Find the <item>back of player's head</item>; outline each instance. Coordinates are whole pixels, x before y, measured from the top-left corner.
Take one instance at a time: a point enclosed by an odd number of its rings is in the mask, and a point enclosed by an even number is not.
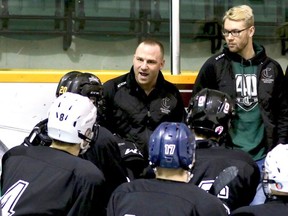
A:
[[[57,87],[56,93],[56,97],[57,97],[66,92],[70,92],[82,95],[82,96],[86,96],[92,100],[98,108],[101,104],[102,106],[103,92],[103,87],[101,82],[99,78],[93,74],[91,73],[84,73],[77,71],[71,71],[64,75],[60,80]]]
[[[264,173],[262,183],[263,181],[263,186],[265,194],[269,197],[273,195],[281,195],[288,196],[288,165],[287,167],[288,161],[288,144],[279,144],[267,154],[264,165]]]
[[[84,140],[89,142],[93,135],[92,130],[94,124],[96,120],[97,110],[96,108],[89,98],[74,93],[66,92],[55,99],[49,110],[47,127],[49,137],[66,143],[77,144],[83,144]]]
[[[186,122],[190,128],[195,130],[196,133],[204,134],[209,137],[222,137],[228,130],[230,126],[230,121],[233,115],[234,111],[234,107],[230,96],[225,93],[215,90],[205,88],[199,92],[193,97],[190,100],[188,108],[188,113]]]
[[[172,168],[176,169],[181,168],[188,170],[192,168],[195,158],[195,136],[187,126],[187,125],[183,123],[163,122],[155,129],[150,138],[149,143],[149,160],[152,167]]]

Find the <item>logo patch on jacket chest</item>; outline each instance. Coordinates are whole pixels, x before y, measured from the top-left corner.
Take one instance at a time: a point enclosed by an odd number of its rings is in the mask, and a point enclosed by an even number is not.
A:
[[[261,71],[261,80],[263,83],[270,84],[274,82],[274,80],[271,70],[273,69],[269,68],[265,68],[265,69]]]
[[[171,112],[169,103],[170,99],[167,97],[163,98],[162,100],[160,109],[162,113],[169,114]]]

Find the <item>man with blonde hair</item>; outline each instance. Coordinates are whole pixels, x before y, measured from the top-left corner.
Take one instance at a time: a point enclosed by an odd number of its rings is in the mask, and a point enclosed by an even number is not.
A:
[[[286,90],[283,71],[279,63],[267,56],[264,47],[254,42],[253,38],[256,28],[254,25],[254,17],[252,8],[247,5],[241,5],[230,8],[223,17],[223,24],[222,33],[226,41],[222,52],[215,55],[208,59],[203,65],[198,74],[193,90],[193,96],[204,88],[215,89],[227,93],[232,99],[235,104],[235,117],[231,123],[231,127],[226,140],[233,148],[240,149],[250,154],[257,163],[261,170],[267,152],[280,143],[287,143],[288,135],[288,110]],[[252,204],[258,204],[264,201],[256,200]],[[263,190],[259,188],[260,193]]]

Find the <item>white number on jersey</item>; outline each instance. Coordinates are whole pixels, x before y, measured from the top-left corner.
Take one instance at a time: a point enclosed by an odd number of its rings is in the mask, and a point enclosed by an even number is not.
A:
[[[198,187],[208,192],[212,186],[214,182],[214,180],[204,180],[199,183]],[[228,199],[229,197],[229,187],[227,186],[225,186],[220,192],[217,196],[220,198],[224,199]]]
[[[5,194],[2,196],[0,200],[1,202],[2,216],[10,216],[14,214],[15,213],[14,208],[18,201],[21,196],[29,184],[28,182],[21,180],[19,180],[7,190]]]

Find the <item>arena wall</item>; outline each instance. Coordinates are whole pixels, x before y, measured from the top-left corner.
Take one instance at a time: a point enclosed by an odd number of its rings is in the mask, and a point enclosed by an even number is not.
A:
[[[0,72],[0,99],[1,103],[0,110],[0,140],[9,148],[14,146],[20,144],[29,133],[34,126],[36,124],[47,117],[47,112],[51,104],[55,97],[55,92],[58,82],[63,75],[72,70],[26,69],[2,69]],[[179,89],[183,97],[186,107],[191,96],[193,84],[197,75],[197,71],[184,71],[179,75],[171,75],[171,73],[167,71],[163,71],[165,78],[176,85]],[[85,70],[85,72],[91,72],[98,76],[103,83],[108,80],[128,71],[113,71],[93,70],[89,71]]]

